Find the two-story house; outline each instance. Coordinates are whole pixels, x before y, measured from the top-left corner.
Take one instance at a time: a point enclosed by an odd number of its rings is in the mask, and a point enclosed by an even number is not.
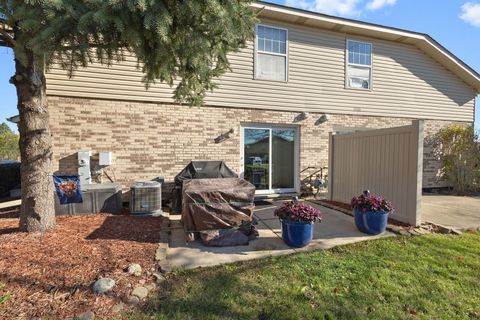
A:
[[[348,131],[407,125],[414,119],[424,119],[427,137],[452,122],[471,126],[474,120],[475,97],[480,91],[480,75],[429,36],[425,34],[320,14],[263,2],[252,3],[252,9],[260,11],[255,40],[240,52],[230,55],[231,71],[218,79],[219,87],[207,97],[205,105],[193,107],[175,104],[172,98],[172,89],[166,85],[155,85],[146,90],[133,57],[109,67],[97,63],[77,71],[74,78],[68,79],[65,71],[54,67],[47,75],[47,91],[50,111],[56,171],[77,173],[76,151],[83,149],[113,152],[115,177],[126,189],[136,180],[153,178],[163,174],[168,182],[191,160],[209,159],[223,160],[235,171],[254,181],[259,193],[274,193],[298,191],[302,169],[328,165],[328,132]],[[424,166],[424,187],[434,187],[443,185],[437,180],[439,165],[426,144]],[[262,170],[247,170],[253,166]]]

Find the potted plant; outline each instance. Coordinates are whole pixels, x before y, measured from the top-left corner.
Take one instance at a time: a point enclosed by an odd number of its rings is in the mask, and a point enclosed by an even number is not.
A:
[[[278,208],[274,212],[275,216],[279,217],[282,225],[282,237],[287,245],[295,247],[302,247],[308,244],[313,239],[313,228],[316,221],[321,222],[321,212],[315,208],[295,200],[291,201],[285,202]]]
[[[355,224],[360,231],[369,234],[382,234],[386,229],[388,219],[388,215],[396,211],[391,202],[387,201],[383,196],[371,195],[368,190],[363,192],[363,194],[357,197],[353,197],[351,203],[354,212]]]

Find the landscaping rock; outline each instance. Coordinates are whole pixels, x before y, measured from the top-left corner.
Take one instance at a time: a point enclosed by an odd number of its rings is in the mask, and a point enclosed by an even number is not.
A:
[[[461,235],[463,232],[462,231],[455,228],[452,228],[450,229],[452,234],[459,235]]]
[[[417,231],[417,232],[423,235],[428,234],[430,234],[430,231],[426,229],[422,228],[419,228],[415,230]]]
[[[403,236],[409,237],[411,236],[410,232],[409,232],[406,230],[403,229],[399,231],[399,234]]]
[[[147,282],[143,279],[142,279],[138,281],[139,283],[139,284],[143,285]]]
[[[397,234],[400,234],[400,231],[405,229],[403,229],[403,228],[399,226],[392,225],[388,224],[390,225],[387,225],[387,230],[388,230]]]
[[[93,291],[98,294],[102,294],[106,293],[111,290],[112,290],[115,285],[115,281],[113,279],[107,278],[100,278],[94,283],[93,287]]]
[[[152,283],[148,284],[145,286],[149,292],[153,291],[157,288],[156,287],[155,283]]]
[[[127,303],[130,305],[137,305],[140,301],[139,297],[133,295],[129,297]]]
[[[76,320],[94,320],[95,318],[95,314],[91,311],[87,311],[82,313],[78,315],[77,315],[72,319]]]
[[[412,235],[417,236],[422,234],[418,232],[417,229],[411,229],[409,230],[408,230]]]
[[[168,244],[160,243],[158,246],[158,247],[155,254],[155,259],[156,261],[160,261],[165,260],[167,256]]]
[[[153,273],[154,278],[155,276],[156,282],[157,284],[161,284],[166,281],[166,278],[160,273],[157,272]]]
[[[128,273],[129,273],[136,276],[141,276],[142,272],[142,269],[140,265],[138,264],[130,264],[128,268]]]
[[[437,225],[437,232],[443,234],[449,234],[451,233],[451,229],[448,228],[440,225]]]
[[[122,302],[120,302],[113,306],[111,311],[114,313],[118,313],[122,311],[125,307],[125,304]]]
[[[134,289],[131,294],[132,296],[136,296],[140,299],[143,299],[147,297],[148,295],[148,289],[142,286],[141,286],[134,288]]]
[[[173,269],[173,266],[171,264],[166,261],[161,261],[163,262],[158,263],[158,265],[160,269],[160,271],[164,274],[170,273]]]

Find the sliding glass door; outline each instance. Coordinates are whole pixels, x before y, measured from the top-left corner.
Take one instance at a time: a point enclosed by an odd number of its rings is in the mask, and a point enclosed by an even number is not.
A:
[[[248,126],[242,127],[242,154],[241,163],[244,178],[254,184],[259,194],[288,192],[294,192],[297,188],[298,141],[297,129],[293,127],[281,127],[257,125]]]

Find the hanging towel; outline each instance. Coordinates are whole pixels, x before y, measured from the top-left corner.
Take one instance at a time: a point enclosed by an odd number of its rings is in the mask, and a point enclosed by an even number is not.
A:
[[[83,201],[80,185],[80,181],[79,176],[53,176],[56,192],[60,202],[60,204],[78,203],[82,203]]]

